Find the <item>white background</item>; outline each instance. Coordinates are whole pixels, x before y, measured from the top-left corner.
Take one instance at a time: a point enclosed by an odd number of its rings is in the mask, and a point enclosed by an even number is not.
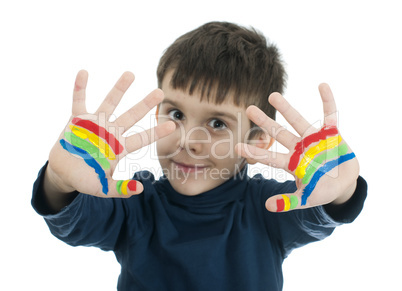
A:
[[[339,127],[361,162],[361,175],[369,182],[369,195],[362,213],[353,224],[340,227],[326,240],[294,251],[284,264],[285,290],[401,290],[401,190],[398,183],[401,161],[400,114],[402,53],[401,36],[401,7],[398,1],[208,1],[62,1],[3,1],[0,5],[0,25],[1,163],[2,168],[0,206],[1,237],[0,242],[1,290],[115,290],[120,268],[113,254],[90,248],[68,246],[52,236],[42,218],[35,213],[30,205],[32,185],[40,168],[45,162],[49,152],[71,113],[71,95],[76,72],[81,69],[87,69],[90,75],[87,93],[88,110],[93,112],[123,71],[133,71],[137,78],[115,113],[120,114],[156,87],[156,66],[163,51],[180,35],[212,20],[229,21],[257,28],[281,49],[289,77],[285,96],[311,123],[322,119],[322,107],[317,87],[320,82],[329,82],[335,95],[339,112]],[[117,175],[128,179],[136,168],[136,160],[131,159],[132,166],[122,165]],[[140,163],[157,172],[158,163],[148,152]],[[256,167],[279,179],[279,174],[260,165]],[[152,122],[147,117],[140,126],[149,127]]]

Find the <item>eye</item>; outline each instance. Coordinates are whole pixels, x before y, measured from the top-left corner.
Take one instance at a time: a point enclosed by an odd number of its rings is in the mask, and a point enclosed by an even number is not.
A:
[[[173,120],[182,120],[183,118],[184,117],[182,112],[176,109],[173,109],[168,112],[169,117]]]
[[[227,125],[222,121],[218,119],[213,119],[207,124],[210,126],[215,130],[221,130],[227,128]]]

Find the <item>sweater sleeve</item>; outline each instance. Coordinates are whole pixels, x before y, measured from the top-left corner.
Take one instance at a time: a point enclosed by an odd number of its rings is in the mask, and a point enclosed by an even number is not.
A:
[[[47,164],[40,171],[33,187],[33,193],[31,203],[36,212],[42,216],[46,222],[49,228],[51,233],[59,239],[72,246],[94,246],[106,251],[113,250],[116,246],[119,237],[123,229],[127,214],[127,210],[124,204],[124,199],[109,199],[96,197],[80,193],[73,201],[72,203],[64,208],[60,212],[53,214],[48,212],[42,202],[43,193],[42,186],[45,171]]]
[[[344,223],[350,223],[354,221],[360,213],[367,195],[367,184],[363,178],[359,176],[357,187],[355,192],[351,199],[343,205],[336,208],[332,208],[328,206],[321,206],[300,210],[278,213],[272,213],[265,210],[265,221],[267,230],[277,243],[282,251],[284,258],[288,256],[293,249],[303,246],[309,243],[321,240],[329,236],[334,230],[338,226]],[[280,183],[271,180],[267,180],[263,183],[261,199],[262,206],[268,198],[274,195],[285,193],[291,193],[297,190],[294,181],[289,181],[284,183]]]

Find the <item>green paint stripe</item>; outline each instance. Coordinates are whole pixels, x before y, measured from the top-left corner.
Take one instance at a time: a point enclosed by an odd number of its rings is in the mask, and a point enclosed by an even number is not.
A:
[[[64,135],[66,139],[67,140],[73,145],[83,150],[84,150],[90,155],[101,165],[103,169],[108,169],[110,168],[110,164],[106,158],[99,150],[96,146],[86,140],[83,139],[70,132],[65,132]]]
[[[116,186],[116,188],[119,194],[122,195],[121,188],[121,186],[124,181],[125,180],[118,180]]]
[[[297,207],[299,203],[298,197],[294,195],[291,195],[290,198],[290,209],[293,209]]]
[[[312,160],[309,165],[306,169],[306,173],[304,177],[303,176],[302,184],[307,184],[310,180],[313,175],[316,171],[319,166],[325,161],[333,159],[346,154],[348,150],[348,146],[345,144],[343,144],[330,150],[325,152]]]

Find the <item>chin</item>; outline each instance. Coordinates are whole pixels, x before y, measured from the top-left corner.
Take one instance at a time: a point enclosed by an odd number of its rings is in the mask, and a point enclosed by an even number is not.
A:
[[[194,196],[202,193],[212,189],[217,186],[211,185],[205,181],[200,180],[196,181],[192,180],[175,180],[170,182],[174,190],[183,195],[190,196]]]

